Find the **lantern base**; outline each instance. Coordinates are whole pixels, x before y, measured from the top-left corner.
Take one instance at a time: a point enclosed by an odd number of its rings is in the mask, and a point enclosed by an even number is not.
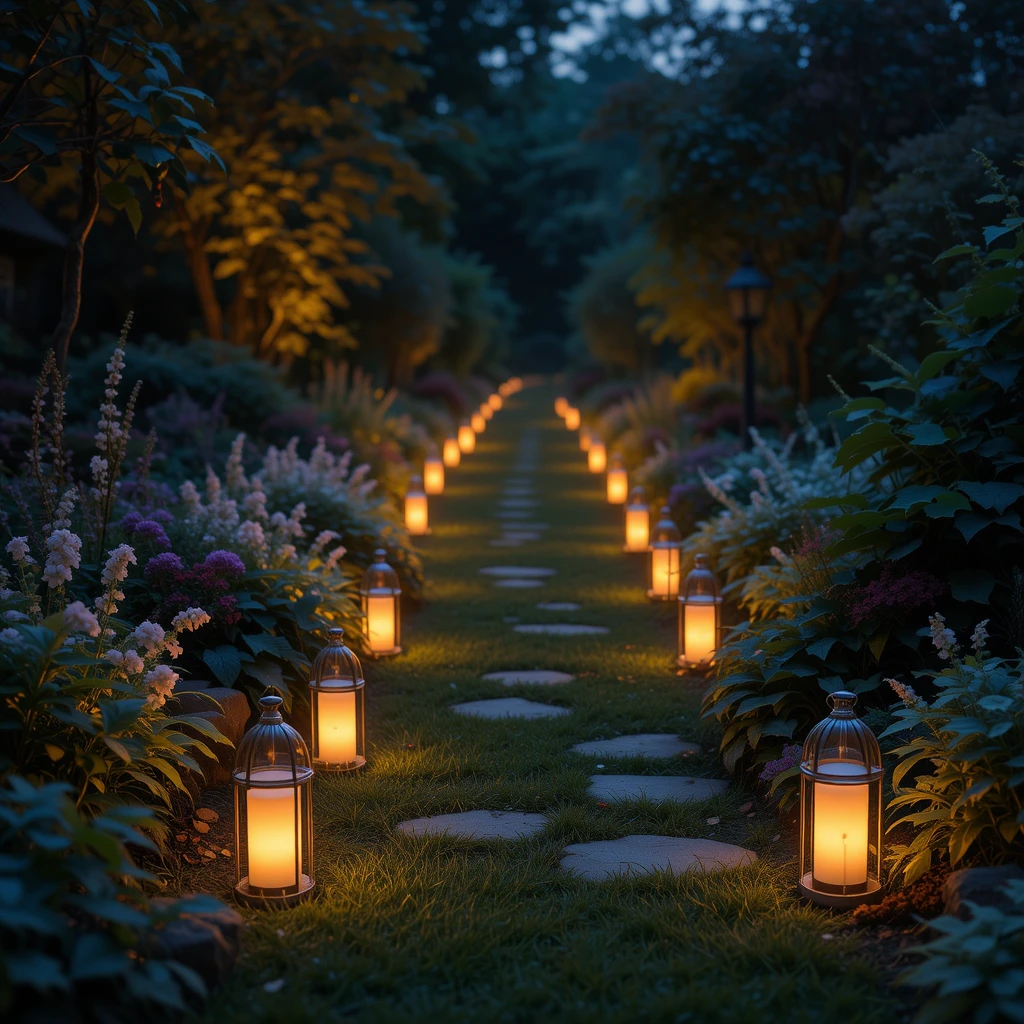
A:
[[[649,600],[656,601],[661,601],[665,602],[678,600],[678,595],[666,595],[657,593],[651,589],[648,589],[646,593]]]
[[[409,536],[413,537],[426,536],[432,534],[433,530],[429,528],[422,531],[414,532],[408,530]]]
[[[395,656],[402,653],[403,648],[400,645],[385,651],[370,651],[369,653],[371,657],[378,658]]]
[[[807,872],[798,882],[798,890],[803,897],[814,903],[834,909],[848,909],[864,904],[876,904],[882,902],[884,895],[881,884],[877,879],[868,879],[867,889],[863,892],[849,895],[824,892],[813,888],[813,881],[811,873]]]
[[[705,673],[710,671],[714,666],[714,662],[704,663],[693,663],[688,661],[682,656],[677,656],[676,662],[678,667],[691,672],[698,672]]]
[[[623,546],[623,552],[629,554],[648,554],[648,548],[645,546],[641,548],[631,548],[628,546]]]
[[[367,764],[365,756],[360,755],[351,761],[340,763],[330,763],[314,757],[314,765],[317,770],[327,773],[340,774],[359,770]]]
[[[281,908],[293,906],[309,896],[315,885],[315,881],[310,876],[303,874],[300,878],[300,884],[297,892],[287,894],[272,890],[265,892],[250,888],[248,875],[244,877],[234,888],[235,899],[245,905],[253,907]]]

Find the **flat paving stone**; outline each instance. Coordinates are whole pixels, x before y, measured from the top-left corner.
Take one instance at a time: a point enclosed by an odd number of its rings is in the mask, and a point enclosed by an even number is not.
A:
[[[625,757],[670,758],[686,754],[698,753],[701,749],[698,744],[683,741],[673,734],[636,734],[579,743],[572,748],[574,752],[589,756],[610,758]]]
[[[534,513],[529,510],[503,510],[496,513],[495,518],[500,521],[509,522],[528,519]]]
[[[451,706],[451,710],[458,714],[487,719],[498,719],[513,718],[536,719],[561,717],[571,714],[571,709],[541,703],[519,698],[499,698],[495,699],[471,701]]]
[[[510,498],[525,497],[531,497],[536,493],[536,489],[532,486],[526,485],[518,486],[506,486],[502,492],[502,496]]]
[[[480,574],[510,578],[548,577],[556,574],[557,570],[544,567],[518,566],[490,566],[479,569]]]
[[[537,608],[546,611],[559,612],[580,610],[582,606],[578,603],[566,601],[555,601],[551,602],[544,602],[537,604]]]
[[[541,535],[539,532],[526,530],[512,529],[506,527],[503,536],[506,539],[522,541],[535,541],[540,539]]]
[[[672,801],[683,802],[708,799],[725,791],[730,784],[724,780],[678,776],[650,776],[603,774],[591,776],[588,793],[597,799],[614,801],[636,799],[645,799],[657,803]]]
[[[515,521],[510,524],[509,529],[521,530],[540,531],[550,529],[550,524],[545,522],[533,521],[527,521],[521,522],[517,520],[521,517],[517,516]]]
[[[416,837],[442,835],[471,839],[500,839],[517,840],[533,835],[542,830],[546,823],[546,818],[540,814],[509,811],[473,810],[414,819],[401,822],[396,826],[397,831]]]
[[[570,845],[564,848],[561,866],[564,871],[589,880],[602,881],[621,875],[643,876],[661,870],[677,875],[695,871],[706,872],[736,868],[757,862],[756,854],[745,848],[712,840],[650,835],[630,835],[620,839]]]
[[[488,673],[480,677],[484,680],[501,682],[504,686],[511,686],[519,684],[538,685],[556,685],[571,682],[576,676],[567,673],[553,670],[506,670]]]
[[[523,510],[534,509],[540,504],[538,500],[531,498],[505,498],[498,502],[499,507],[508,510]]]
[[[497,548],[508,548],[521,546],[525,542],[521,539],[515,538],[501,537],[503,538],[493,539],[489,541],[489,546]]]
[[[609,632],[608,627],[579,624],[553,623],[551,624],[528,624],[516,626],[515,631],[520,633],[536,635],[581,636],[603,635]]]
[[[496,579],[493,586],[508,589],[523,589],[541,587],[545,585],[543,580],[532,578],[511,578],[507,579]]]

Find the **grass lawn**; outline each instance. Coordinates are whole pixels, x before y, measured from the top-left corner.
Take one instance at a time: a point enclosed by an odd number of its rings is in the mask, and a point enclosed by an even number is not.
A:
[[[491,423],[474,454],[449,475],[447,492],[431,504],[432,534],[422,544],[429,583],[424,607],[404,623],[406,655],[366,666],[370,765],[363,775],[315,780],[317,898],[285,913],[243,911],[251,923],[242,962],[202,1018],[208,1022],[449,1021],[667,1021],[716,1022],[893,1021],[902,1010],[854,938],[840,936],[842,922],[796,900],[791,846],[770,809],[757,802],[752,818],[739,810],[753,795],[736,789],[704,803],[660,807],[643,802],[600,807],[586,792],[594,762],[569,752],[575,742],[635,732],[674,732],[704,745],[704,755],[658,762],[603,761],[608,771],[725,777],[715,754],[715,733],[699,722],[701,679],[676,676],[674,608],[652,608],[643,596],[643,563],[622,553],[621,511],[604,502],[603,478],[586,473],[585,458],[551,411],[554,392],[540,388],[520,393]],[[638,833],[691,836],[742,844],[759,854],[757,865],[726,873],[588,882],[564,876],[558,866],[564,845]],[[402,819],[476,808],[544,811],[549,822],[542,834],[516,843],[412,838],[394,832]],[[541,445],[535,481],[540,504],[529,517],[550,524],[540,541],[505,549],[487,545],[497,535],[496,504],[523,430],[535,430]],[[575,714],[554,720],[490,722],[464,718],[447,710],[456,701],[515,695],[571,707]],[[578,678],[563,686],[507,688],[478,678],[487,671],[532,667],[566,670]],[[541,588],[497,589],[480,567],[511,564],[545,566],[558,570]],[[548,637],[516,634],[506,617],[528,622],[581,622],[609,626],[605,637]],[[537,602],[578,601],[579,612],[543,612]]]

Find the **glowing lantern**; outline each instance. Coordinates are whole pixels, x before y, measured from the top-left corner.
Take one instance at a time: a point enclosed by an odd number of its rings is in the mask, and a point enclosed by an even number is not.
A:
[[[612,457],[606,480],[606,494],[608,503],[615,505],[625,504],[628,492],[628,475],[622,464],[621,458],[616,452]],[[646,549],[646,540],[643,547]]]
[[[577,430],[580,426],[581,418],[579,409],[569,405],[565,413],[564,420],[566,428],[571,431]]]
[[[593,439],[588,428],[584,427],[579,431],[579,449],[584,452],[589,452],[590,447],[593,442]]]
[[[499,411],[503,406],[503,399],[498,393],[494,393],[489,396],[488,403],[493,411]]]
[[[599,440],[593,440],[588,450],[588,469],[590,473],[594,474],[606,472],[607,464],[607,458],[605,444]]]
[[[442,451],[442,459],[444,467],[449,468],[455,468],[460,464],[461,458],[461,453],[458,440],[450,437],[445,440]]]
[[[308,749],[297,731],[284,723],[280,709],[283,702],[277,695],[260,698],[261,720],[240,740],[232,776],[234,795],[236,881],[235,892],[241,900],[253,904],[289,905],[307,895],[314,888],[311,783],[314,774]]]
[[[810,732],[803,747],[801,769],[801,842],[799,891],[808,899],[826,906],[844,908],[881,901],[880,868],[882,861],[882,770],[879,744],[870,729],[857,717],[853,709],[858,697],[850,691],[836,691],[828,697],[832,712]]]
[[[569,405],[568,401],[563,395],[556,398],[554,405],[554,409],[557,415],[561,418],[565,418]]]
[[[717,579],[707,567],[707,556],[698,553],[695,557],[695,568],[686,576],[679,599],[678,646],[677,664],[682,667],[697,669],[708,669],[712,664],[719,640],[721,597]]]
[[[464,454],[472,453],[475,449],[476,443],[476,433],[471,425],[465,423],[459,426],[458,437],[458,444],[460,451]]]
[[[629,552],[647,552],[650,533],[649,508],[645,500],[645,494],[642,487],[635,487],[632,492],[629,501],[625,509],[625,544],[624,551]],[[609,493],[611,473],[610,469],[609,474]]]
[[[470,422],[471,428],[476,434],[480,434],[484,432],[486,428],[486,421],[483,415],[478,411],[471,416]]]
[[[517,376],[511,378],[508,382],[510,389],[510,393],[516,393],[521,390],[523,386],[523,382],[521,378]]]
[[[315,765],[328,771],[343,772],[357,769],[365,765],[365,685],[359,660],[343,642],[344,630],[335,627],[328,629],[328,644],[314,659],[309,687],[311,692],[312,756]]]
[[[426,494],[423,489],[423,482],[421,476],[415,475],[410,479],[405,498],[405,522],[408,532],[415,536],[428,534],[428,504]]]
[[[377,549],[374,554],[375,561],[369,566],[362,577],[361,586],[362,609],[366,624],[366,638],[369,652],[377,657],[401,654],[400,637],[400,600],[401,592],[398,576],[386,561],[385,549]]]
[[[512,394],[512,390],[510,387],[508,382],[505,382],[500,385],[498,390],[499,396],[503,398],[507,397]]]
[[[436,447],[432,445],[424,462],[424,490],[427,495],[443,495],[445,481],[444,464],[438,456]],[[458,454],[457,444],[455,449]]]
[[[650,548],[648,597],[654,600],[672,600],[678,596],[679,588],[680,556],[681,534],[671,518],[669,506],[663,506],[660,512],[660,519],[655,525]]]
[[[489,403],[489,401],[481,404],[479,411],[485,421],[489,421],[493,418],[494,412]]]

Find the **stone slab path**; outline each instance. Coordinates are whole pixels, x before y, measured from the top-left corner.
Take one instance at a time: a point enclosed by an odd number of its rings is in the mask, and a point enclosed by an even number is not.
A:
[[[511,811],[473,810],[414,819],[401,822],[396,826],[397,831],[415,837],[446,835],[459,838],[491,840],[499,839],[516,840],[528,837],[542,831],[546,823],[545,815]]]
[[[564,601],[556,601],[552,602],[544,602],[537,604],[537,608],[541,610],[553,612],[578,611],[582,607],[579,603]]]
[[[491,566],[479,569],[480,574],[500,577],[508,579],[515,578],[530,578],[547,577],[555,575],[557,571],[551,568],[523,566]]]
[[[670,758],[699,753],[701,748],[698,744],[687,742],[672,734],[636,734],[579,743],[573,746],[572,751],[588,756],[613,759],[629,757],[660,758]]]
[[[570,682],[576,677],[568,673],[551,670],[507,670],[488,673],[481,676],[483,680],[499,682],[506,686],[512,686],[520,684],[533,685],[556,685]]]
[[[564,848],[561,864],[562,870],[593,881],[601,881],[622,875],[647,875],[659,871],[667,871],[676,875],[694,871],[707,872],[740,867],[757,862],[756,854],[741,847],[711,840],[649,835],[631,835],[615,840],[570,845]]]
[[[541,587],[545,585],[543,579],[531,578],[520,578],[508,578],[498,579],[494,581],[494,586],[506,589],[523,589]]]
[[[578,624],[551,623],[553,624],[527,624],[516,626],[515,631],[523,634],[569,636],[591,636],[607,634],[609,631],[608,627]]]
[[[638,800],[644,799],[657,803],[672,801],[683,802],[706,799],[725,792],[730,784],[723,780],[677,776],[646,776],[609,774],[591,776],[588,791],[595,799],[609,801]]]
[[[512,718],[537,719],[563,717],[572,714],[571,709],[527,700],[522,698],[499,698],[495,699],[470,701],[450,706],[451,710],[457,714],[486,719],[503,719]]]

